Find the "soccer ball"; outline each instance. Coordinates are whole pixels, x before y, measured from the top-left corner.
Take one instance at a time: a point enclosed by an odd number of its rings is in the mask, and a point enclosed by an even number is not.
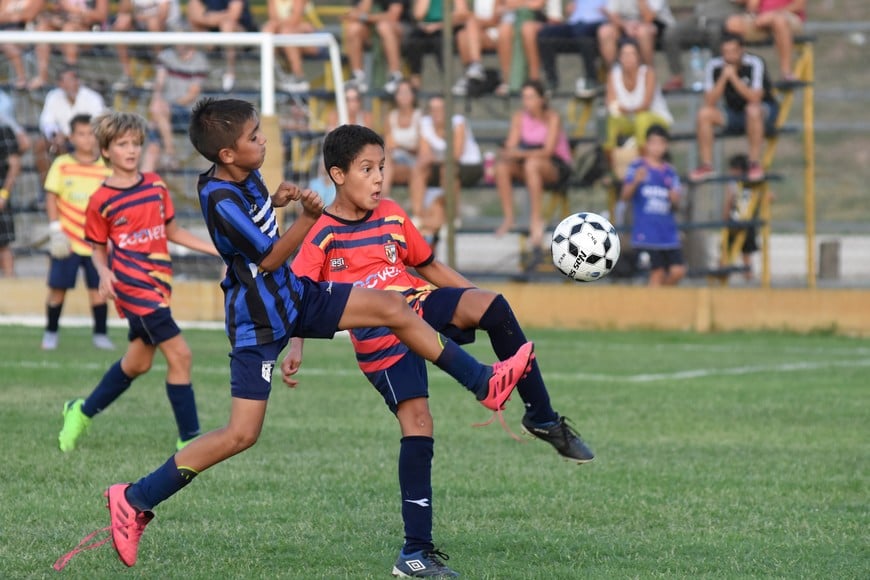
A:
[[[557,269],[568,277],[581,282],[590,282],[603,278],[615,267],[620,254],[620,241],[614,226],[605,218],[597,214],[589,212],[581,212],[567,217],[555,228],[551,245],[553,262]]]

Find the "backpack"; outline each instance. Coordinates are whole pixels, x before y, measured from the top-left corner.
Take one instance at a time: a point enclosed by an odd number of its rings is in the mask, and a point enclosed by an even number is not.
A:
[[[467,95],[474,98],[486,95],[493,94],[501,82],[500,74],[498,70],[491,68],[484,68],[485,79],[481,80],[477,79],[469,79],[467,87]]]
[[[585,150],[575,153],[574,160],[574,183],[580,187],[590,187],[607,174],[609,168],[606,156],[603,149],[600,145],[595,145]]]

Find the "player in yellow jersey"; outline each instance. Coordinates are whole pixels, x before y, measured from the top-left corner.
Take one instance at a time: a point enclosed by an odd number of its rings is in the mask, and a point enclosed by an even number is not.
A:
[[[59,321],[67,290],[75,287],[78,270],[83,269],[94,320],[93,343],[96,348],[110,350],[115,348],[107,334],[107,301],[99,294],[99,276],[91,260],[92,248],[84,238],[85,214],[90,197],[111,173],[100,156],[91,123],[91,115],[81,114],[73,117],[70,122],[70,140],[73,152],[56,157],[47,175],[44,186],[46,193],[46,208],[49,220],[50,240],[49,251],[51,258],[48,280],[47,323],[42,342],[42,350],[55,350],[58,344]]]

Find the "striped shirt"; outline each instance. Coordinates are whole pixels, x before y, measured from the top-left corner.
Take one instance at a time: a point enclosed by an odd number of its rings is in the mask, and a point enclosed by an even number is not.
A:
[[[111,268],[117,280],[114,287],[118,312],[123,317],[144,316],[169,305],[172,287],[172,269],[165,226],[174,219],[174,207],[166,186],[156,173],[144,173],[137,185],[121,189],[102,184],[92,195],[87,205],[85,232],[86,239],[97,244],[105,245],[112,242]]]
[[[226,331],[233,348],[271,343],[290,334],[298,317],[298,305],[303,294],[302,284],[292,273],[286,264],[271,272],[264,271],[258,266],[272,249],[279,236],[276,213],[259,170],[252,172],[244,182],[236,183],[214,178],[215,166],[199,176],[198,189],[201,207],[211,239],[227,266],[227,274],[221,285],[225,295]]]
[[[112,172],[100,157],[92,163],[80,162],[70,154],[64,154],[55,159],[46,177],[44,186],[46,193],[55,195],[61,228],[69,240],[72,252],[81,256],[92,256],[92,248],[85,238],[85,214],[90,198]]]
[[[398,204],[391,200],[385,199],[362,219],[355,221],[344,220],[325,212],[309,232],[292,264],[293,272],[299,276],[306,276],[316,281],[328,281],[350,283],[359,287],[398,291],[403,294],[410,305],[419,312],[421,304],[434,288],[425,281],[411,274],[406,266],[417,267],[429,264],[434,257],[429,246]],[[366,373],[382,370],[395,364],[408,350],[387,327],[353,329],[351,336],[360,368]]]

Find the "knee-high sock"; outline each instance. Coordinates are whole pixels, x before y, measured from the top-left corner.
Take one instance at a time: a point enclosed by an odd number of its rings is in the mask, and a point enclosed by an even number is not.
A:
[[[167,396],[171,404],[178,428],[179,436],[182,441],[186,441],[195,437],[200,434],[200,430],[194,393],[192,384],[173,384],[166,382],[166,389]]]
[[[101,304],[92,306],[92,313],[94,326],[93,327],[93,334],[107,334],[107,318],[108,308],[107,304]]]
[[[489,366],[481,364],[453,341],[439,334],[444,347],[439,357],[434,363],[437,367],[444,371],[476,395],[479,400],[485,398],[488,393],[488,385],[492,370]]]
[[[46,331],[51,332],[58,332],[59,326],[59,319],[61,315],[63,307],[63,303],[56,305],[46,305],[46,312],[47,320]]]
[[[129,503],[139,510],[149,510],[170,497],[191,482],[198,473],[190,468],[176,465],[175,456],[168,459],[163,465],[127,488],[125,495]]]
[[[398,471],[402,502],[402,516],[404,524],[405,536],[403,551],[407,554],[422,550],[433,550],[432,535],[432,504],[431,468],[434,451],[434,439],[423,436],[402,437],[398,465]]]
[[[121,368],[121,360],[119,360],[106,372],[100,382],[84,402],[82,406],[83,413],[88,417],[92,417],[102,411],[125,392],[131,385],[133,378],[127,376]]]

